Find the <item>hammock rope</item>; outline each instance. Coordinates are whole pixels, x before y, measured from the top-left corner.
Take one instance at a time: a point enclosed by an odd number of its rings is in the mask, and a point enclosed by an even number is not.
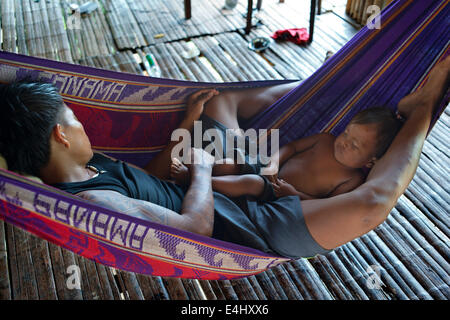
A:
[[[449,6],[447,0],[414,1],[410,0],[397,0],[383,10],[381,17],[381,29],[363,29],[309,78],[246,125],[253,128],[280,128],[280,146],[295,139],[322,131],[338,134],[358,111],[374,104],[384,104],[394,109],[401,98],[423,85],[431,68],[449,53]],[[102,264],[128,271],[151,275],[204,279],[233,279],[255,274],[289,260],[245,247],[209,238],[131,217],[104,208],[46,185],[1,168],[0,173],[0,218],[42,238]],[[58,87],[64,100],[83,124],[95,150],[143,167],[166,144],[183,116],[185,99],[196,90],[213,87],[219,90],[271,86],[285,81],[265,81],[222,83],[209,83],[159,79],[80,66],[0,51],[0,82],[7,83],[27,77],[52,82]],[[435,122],[443,108],[443,104],[434,117]]]

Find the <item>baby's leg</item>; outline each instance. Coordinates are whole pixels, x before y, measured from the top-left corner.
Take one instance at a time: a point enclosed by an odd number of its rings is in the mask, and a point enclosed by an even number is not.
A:
[[[190,176],[189,169],[182,162],[175,158],[174,158],[171,165],[170,172],[170,177],[176,181],[179,185],[185,185],[189,184],[190,180]],[[237,175],[241,174],[241,167],[237,164],[232,161],[226,161],[223,163],[218,163],[214,164],[212,172],[213,177],[214,176]]]
[[[241,174],[240,173],[240,168],[238,164],[237,164],[231,159],[226,158],[223,163],[215,163],[213,167],[212,174],[214,176],[237,175]]]
[[[218,176],[212,177],[212,187],[214,191],[221,193],[229,197],[237,197],[246,195],[251,196],[258,197],[263,194],[265,185],[265,181],[261,176],[253,174],[246,174],[244,175],[238,175]]]

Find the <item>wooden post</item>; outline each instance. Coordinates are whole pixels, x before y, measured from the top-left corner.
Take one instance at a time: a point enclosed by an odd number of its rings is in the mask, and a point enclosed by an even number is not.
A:
[[[316,1],[317,0],[311,0],[310,18],[309,36],[308,43],[311,43],[313,39],[314,25],[315,19]]]
[[[253,0],[248,0],[247,17],[247,21],[245,30],[245,34],[249,34],[251,30],[252,24],[252,18],[253,4]]]
[[[191,0],[184,0],[185,14],[185,18],[186,20],[190,19],[192,15],[191,14]]]
[[[262,0],[258,0],[257,3],[257,9],[258,11],[261,10],[262,4]]]

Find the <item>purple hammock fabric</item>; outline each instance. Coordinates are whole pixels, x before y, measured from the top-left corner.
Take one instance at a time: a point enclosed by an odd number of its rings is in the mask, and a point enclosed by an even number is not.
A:
[[[363,29],[309,78],[247,124],[247,128],[264,129],[276,128],[280,130],[280,146],[295,139],[322,131],[339,134],[356,112],[372,105],[385,104],[394,109],[401,98],[423,84],[430,69],[449,53],[449,1],[438,0],[426,1],[399,0],[393,2],[383,10],[381,17],[381,29]],[[37,183],[6,170],[0,170],[0,218],[85,257],[116,268],[144,274],[204,279],[232,279],[256,274],[289,259],[268,255],[253,249],[208,238],[130,217],[92,204],[43,184]],[[214,87],[220,89],[270,86],[283,81],[267,81],[224,83],[205,83],[159,79],[86,67],[4,52],[0,52],[0,81],[6,83],[27,77],[53,82],[59,89],[65,101],[74,111],[83,124],[94,148],[109,155],[141,166],[163,148],[181,119],[185,98],[198,89]],[[445,107],[444,101],[435,115],[434,122]]]

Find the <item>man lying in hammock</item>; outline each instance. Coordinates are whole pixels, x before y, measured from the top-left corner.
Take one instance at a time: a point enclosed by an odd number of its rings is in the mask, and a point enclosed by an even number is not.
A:
[[[172,143],[155,157],[147,167],[143,170],[92,152],[91,146],[82,126],[52,86],[37,84],[17,84],[0,87],[3,116],[0,120],[0,151],[5,157],[11,170],[37,175],[45,182],[119,212],[177,228],[293,258],[310,256],[326,252],[368,232],[384,221],[414,175],[434,109],[447,89],[450,66],[450,57],[433,69],[424,87],[402,99],[398,106],[399,113],[407,119],[384,156],[375,163],[365,182],[352,191],[327,198],[300,201],[298,196],[287,196],[265,203],[254,201],[248,197],[230,198],[212,191],[211,179],[213,167],[212,157],[201,150],[194,149],[192,155],[193,163],[190,168],[190,184],[186,188],[164,180],[169,178]],[[231,95],[226,94],[215,97],[225,108],[212,108],[210,103],[206,108],[204,114],[230,128],[238,128],[237,116],[249,118],[291,89],[295,84],[261,89],[250,89]],[[205,103],[216,95],[215,91],[204,91],[193,95],[189,101],[186,116],[180,126],[188,130],[192,129],[193,121],[200,117]],[[258,108],[244,108],[251,105]]]

